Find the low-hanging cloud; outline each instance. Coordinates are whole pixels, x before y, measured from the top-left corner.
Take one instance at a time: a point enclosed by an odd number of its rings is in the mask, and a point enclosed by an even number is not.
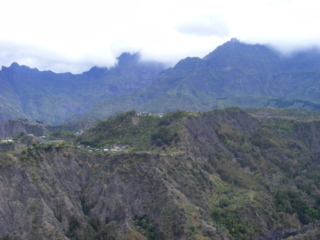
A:
[[[229,36],[230,32],[228,27],[221,15],[217,14],[211,14],[209,15],[205,15],[200,18],[195,19],[186,21],[178,24],[175,28],[177,31],[183,34],[191,35],[199,37],[208,37],[213,36],[223,38]]]
[[[109,52],[102,52],[96,53],[82,54],[82,56],[74,56],[66,55],[50,49],[43,47],[35,45],[29,44],[18,43],[7,41],[0,41],[0,61],[1,65],[8,67],[14,62],[16,62],[20,65],[25,65],[32,68],[37,68],[42,71],[46,70],[50,70],[58,73],[67,72],[77,73],[81,73],[88,70],[94,66],[107,67],[111,67],[115,65],[117,61],[116,58],[118,56],[114,56]]]
[[[89,70],[92,66],[107,67],[113,67],[117,62],[116,58],[123,52],[140,52],[143,59],[160,61],[173,64],[186,57],[203,57],[234,36],[243,42],[254,44],[258,43],[271,45],[285,53],[320,45],[320,32],[318,26],[320,19],[319,11],[320,1],[310,0],[264,0],[260,1],[248,0],[239,1],[233,0],[198,0],[196,5],[194,1],[176,0],[174,4],[168,0],[157,2],[141,0],[133,1],[124,0],[114,1],[107,9],[103,0],[92,1],[71,1],[56,0],[49,6],[39,0],[20,1],[18,9],[16,1],[4,1],[2,8],[6,9],[0,16],[2,30],[0,34],[0,65],[9,66],[14,62],[41,70],[51,70],[55,72],[66,72],[79,73]]]

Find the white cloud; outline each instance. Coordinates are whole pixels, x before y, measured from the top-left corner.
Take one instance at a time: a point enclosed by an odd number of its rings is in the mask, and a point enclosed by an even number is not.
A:
[[[0,65],[10,65],[13,61],[43,70],[48,69],[59,72],[67,71],[76,72],[84,71],[94,65],[103,66],[113,66],[117,57],[124,51],[134,52],[141,51],[143,58],[159,60],[174,63],[188,56],[197,56],[202,57],[224,42],[233,37],[249,43],[271,44],[285,51],[320,44],[320,31],[317,25],[320,21],[320,16],[317,11],[320,7],[320,2],[311,0],[244,0],[240,1],[232,0],[200,0],[196,2],[188,0],[161,1],[149,0],[138,0],[134,1],[122,0],[114,1],[90,0],[61,0],[51,1],[29,0],[11,0],[2,3],[0,18],[1,25],[0,38]]]
[[[216,36],[219,37],[228,37],[230,33],[228,27],[220,14],[211,14],[209,15],[205,15],[199,18],[195,19],[188,20],[177,25],[176,28],[178,31],[184,34],[192,35],[202,37]]]

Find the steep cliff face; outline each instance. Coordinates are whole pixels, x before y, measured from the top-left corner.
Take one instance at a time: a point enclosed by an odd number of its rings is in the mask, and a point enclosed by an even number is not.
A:
[[[306,146],[307,147],[316,155],[320,157],[320,121],[310,121],[312,122],[302,123],[296,123],[293,128],[295,128],[294,129],[293,133],[295,138],[300,139],[298,140],[303,141]]]
[[[147,154],[124,154],[107,156],[91,154],[86,154],[70,149],[54,148],[50,150],[36,149],[21,156],[7,156],[1,163],[1,188],[0,231],[2,235],[9,234],[14,234],[24,239],[32,239],[40,237],[48,239],[62,238],[75,236],[79,239],[89,239],[85,237],[94,233],[95,227],[100,232],[102,227],[114,230],[108,232],[109,236],[124,235],[134,232],[140,227],[150,239],[174,239],[184,235],[193,235],[191,229],[198,228],[200,223],[202,229],[199,233],[219,239],[230,239],[225,234],[216,230],[216,225],[206,212],[209,208],[209,204],[197,186],[201,183],[187,175],[192,172],[192,166],[184,166],[178,163],[169,164],[170,159],[166,157]],[[196,199],[204,198],[206,205],[204,209],[197,206]],[[185,174],[179,174],[176,168],[181,167],[186,169]],[[210,187],[207,183],[203,185],[205,191],[210,191]],[[148,226],[143,226],[144,222],[148,222]]]
[[[21,134],[19,133],[42,135],[49,134],[48,130],[44,124],[39,124],[35,122],[31,122],[18,120],[13,120],[9,121],[0,123],[0,136],[3,137],[11,136]]]

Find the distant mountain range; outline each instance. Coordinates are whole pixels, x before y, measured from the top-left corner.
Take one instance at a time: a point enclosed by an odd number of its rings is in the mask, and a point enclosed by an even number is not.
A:
[[[143,62],[139,60],[140,58],[139,54],[133,54],[123,53],[118,59],[118,65],[111,69],[94,67],[87,72],[80,74],[63,73],[59,74],[49,71],[40,71],[24,66],[20,66],[15,62],[9,67],[2,67],[0,74],[0,121],[3,121],[14,118],[26,118],[32,120],[39,120],[49,124],[60,124],[75,115],[80,115],[84,113],[93,105],[102,99],[127,94],[142,88],[148,86],[157,75],[161,71],[165,68],[162,63],[154,62]]]
[[[286,57],[264,45],[253,45],[242,43],[236,39],[232,39],[214,50],[202,59],[196,57],[183,59],[172,68],[166,69],[164,64],[156,62],[144,62],[139,60],[139,54],[132,55],[125,53],[121,55],[117,66],[111,69],[94,67],[90,71],[75,75],[70,73],[58,74],[48,71],[43,72],[13,63],[9,68],[3,67],[0,73],[0,121],[12,118],[23,117],[32,120],[38,119],[50,124],[59,124],[66,121],[91,121],[109,116],[117,112],[133,109],[138,111],[165,112],[180,109],[201,111],[234,106],[238,106],[242,108],[260,107],[299,108],[315,110],[320,108],[320,52],[316,49],[299,52]]]

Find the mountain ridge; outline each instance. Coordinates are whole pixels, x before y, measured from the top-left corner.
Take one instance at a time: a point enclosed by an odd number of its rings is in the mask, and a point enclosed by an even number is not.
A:
[[[237,106],[244,108],[251,107],[279,107],[284,106],[311,109],[319,109],[320,97],[320,86],[319,82],[320,76],[319,68],[314,67],[320,59],[320,54],[312,52],[306,60],[301,60],[298,54],[291,57],[284,57],[274,50],[262,45],[250,45],[232,40],[220,46],[202,59],[196,57],[183,59],[173,67],[164,71],[147,87],[121,97],[102,100],[88,110],[80,120],[86,121],[87,116],[101,118],[107,117],[118,111],[126,111],[132,109],[139,111],[162,112],[173,111],[179,109],[205,111],[217,108]],[[296,69],[296,66],[311,65],[311,68]]]
[[[3,121],[15,118],[28,118],[32,120],[38,119],[51,124],[59,124],[74,115],[84,113],[89,107],[100,99],[122,95],[148,85],[159,71],[163,70],[164,67],[162,63],[140,61],[140,54],[135,54],[128,59],[129,54],[124,54],[119,57],[119,64],[112,69],[92,67],[89,71],[82,74],[61,73],[57,74],[50,71],[41,71],[24,66],[19,66],[16,62],[9,67],[3,67],[0,73],[0,83],[1,87],[0,94],[0,105],[3,109],[0,113],[0,118]]]
[[[139,53],[134,54],[124,53],[118,58],[118,63],[115,67],[110,69],[93,67],[88,71],[81,74],[74,75],[70,73],[56,74],[50,71],[43,72],[14,64],[0,72],[0,81],[2,92],[0,89],[0,120],[4,121],[10,119],[22,117],[32,120],[38,119],[50,124],[59,124],[70,121],[92,121],[110,116],[117,112],[133,109],[138,111],[161,112],[173,111],[179,109],[205,111],[217,108],[237,106],[242,108],[255,107],[286,107],[312,109],[319,109],[320,99],[320,55],[318,50],[314,49],[295,53],[290,56],[284,56],[267,46],[246,44],[233,38],[217,48],[202,59],[195,57],[180,60],[174,67],[166,69],[163,63],[141,61]]]

